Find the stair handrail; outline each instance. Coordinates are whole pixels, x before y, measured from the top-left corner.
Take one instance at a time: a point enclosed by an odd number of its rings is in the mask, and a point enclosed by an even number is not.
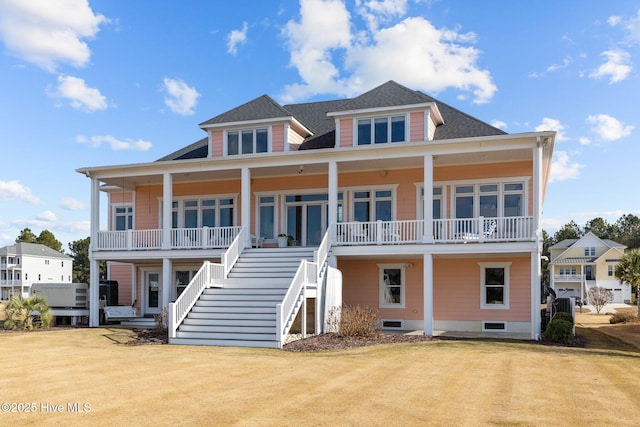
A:
[[[309,281],[308,272],[311,263],[306,260],[302,260],[289,287],[281,303],[277,304],[276,309],[276,340],[280,349],[284,343],[284,340],[291,327],[290,318],[295,315],[294,311],[296,304],[300,297],[306,298],[306,287]]]
[[[332,222],[327,229],[319,246],[317,250],[314,251],[314,261],[317,265],[317,278],[316,283],[320,283],[322,276],[322,270],[325,263],[328,257],[328,254],[331,247],[332,239],[331,237],[334,233],[335,226]]]
[[[227,249],[221,256],[221,262],[224,267],[224,277],[226,278],[228,274],[239,257],[243,250],[246,246],[249,238],[249,232],[247,226],[243,226],[237,235]]]
[[[204,261],[204,263],[175,302],[169,303],[168,314],[168,330],[169,338],[175,338],[178,328],[200,296],[203,292],[205,288],[221,283],[224,277],[224,264],[212,263],[208,261]]]

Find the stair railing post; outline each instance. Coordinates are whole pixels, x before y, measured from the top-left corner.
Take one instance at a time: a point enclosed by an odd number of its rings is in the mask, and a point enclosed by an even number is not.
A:
[[[282,346],[282,327],[283,329],[282,320],[282,305],[281,303],[276,305],[276,340],[278,344],[278,347],[281,348]]]
[[[306,307],[307,298],[306,293],[306,288],[308,280],[308,262],[303,261],[304,269],[304,273],[303,277],[304,277],[302,289],[302,306],[301,323],[302,339],[306,338],[306,327],[307,323],[306,316],[307,312]]]

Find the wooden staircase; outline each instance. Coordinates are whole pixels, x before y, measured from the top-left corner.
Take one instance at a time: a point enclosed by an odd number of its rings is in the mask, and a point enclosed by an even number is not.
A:
[[[171,344],[255,347],[278,348],[279,344],[276,338],[276,307],[283,299],[302,259],[313,261],[313,248],[289,247],[285,248],[261,248],[245,249],[230,272],[222,288],[209,288],[205,290],[178,329],[175,338],[170,339]]]

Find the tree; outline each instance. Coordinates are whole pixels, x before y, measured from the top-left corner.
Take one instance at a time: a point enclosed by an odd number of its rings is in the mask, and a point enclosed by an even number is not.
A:
[[[42,244],[49,247],[55,251],[62,252],[62,243],[56,239],[53,233],[48,230],[44,230],[37,236],[33,233],[31,229],[27,227],[21,231],[15,242],[18,243],[24,242],[25,243],[33,243]]]
[[[611,290],[597,286],[589,289],[588,293],[589,303],[594,306],[598,315],[604,306],[612,301],[613,297],[613,293]]]
[[[593,234],[602,239],[615,239],[617,236],[617,228],[615,225],[609,224],[606,220],[601,217],[597,217],[587,222],[584,228],[584,233],[592,232]]]
[[[73,259],[73,281],[77,283],[89,283],[90,277],[90,266],[89,253],[90,237],[86,237],[86,238],[78,240],[68,244],[71,256]]]
[[[572,220],[566,224],[554,234],[554,242],[557,243],[563,240],[568,239],[577,239],[581,237],[583,233],[579,226]]]
[[[616,223],[617,231],[616,241],[627,246],[629,248],[640,248],[640,218],[632,214],[626,214],[619,218]]]
[[[615,272],[615,277],[619,279],[621,282],[625,282],[631,285],[633,290],[636,292],[636,304],[638,304],[638,313],[640,317],[640,249],[633,249],[626,252],[616,267]]]
[[[22,230],[17,238],[16,237],[15,243],[22,243],[20,242],[29,243],[35,243],[37,242],[37,238],[30,228],[27,227]]]
[[[39,295],[34,295],[26,299],[21,295],[11,297],[5,309],[6,318],[4,324],[4,329],[16,329],[31,330],[38,327],[45,328],[50,327],[53,321],[53,314],[48,305],[46,298]]]

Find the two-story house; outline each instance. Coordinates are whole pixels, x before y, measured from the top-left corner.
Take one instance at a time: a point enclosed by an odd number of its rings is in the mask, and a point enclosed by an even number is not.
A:
[[[607,239],[601,239],[590,232],[578,239],[566,239],[550,247],[550,262],[549,266],[550,272],[551,286],[557,297],[578,297],[588,304],[588,290],[593,287],[600,287],[611,290],[613,294],[613,303],[631,303],[631,286],[627,283],[621,283],[615,276],[615,268],[623,256],[626,246]]]
[[[119,280],[121,304],[134,304],[143,317],[169,309],[171,343],[280,347],[295,317],[310,315],[316,333],[323,331],[328,310],[339,304],[368,306],[378,311],[384,328],[423,331],[427,335],[454,333],[498,333],[504,336],[537,339],[540,333],[540,298],[541,214],[556,132],[536,132],[510,135],[425,94],[390,81],[355,98],[281,106],[268,96],[261,96],[200,124],[207,137],[151,163],[82,168],[77,171],[91,178],[91,326],[98,326],[98,262],[108,261],[111,279]],[[108,229],[100,230],[100,192],[108,193]],[[285,236],[286,247],[278,248],[278,236]]]
[[[72,283],[72,258],[41,244],[19,242],[13,245],[0,248],[0,300],[6,300],[15,295],[29,296],[31,292],[31,284],[36,283]]]

